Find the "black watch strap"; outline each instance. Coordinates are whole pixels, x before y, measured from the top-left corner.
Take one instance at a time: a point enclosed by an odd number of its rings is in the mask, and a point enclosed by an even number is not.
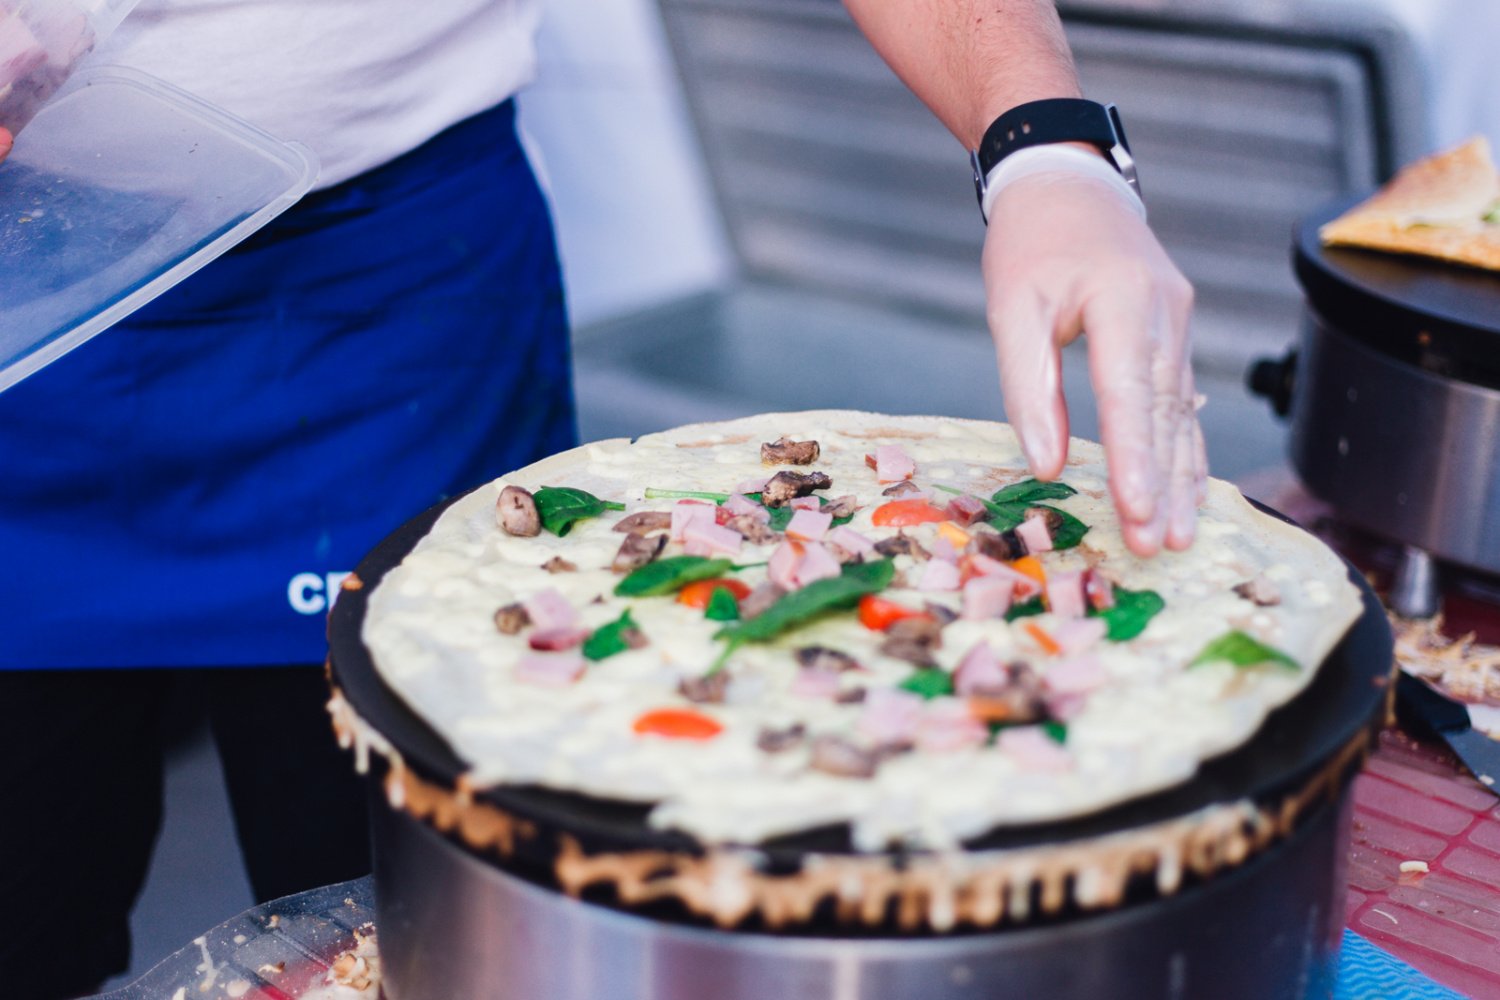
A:
[[[1139,195],[1140,189],[1124,128],[1114,104],[1103,105],[1086,99],[1056,98],[1025,103],[1006,112],[994,121],[986,131],[977,150],[971,153],[977,191],[982,203],[986,178],[995,167],[1010,154],[1029,147],[1066,142],[1084,142],[1098,147]]]

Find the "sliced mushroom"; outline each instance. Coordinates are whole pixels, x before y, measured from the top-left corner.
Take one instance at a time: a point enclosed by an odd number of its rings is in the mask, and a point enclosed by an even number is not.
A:
[[[1281,596],[1278,588],[1267,578],[1263,574],[1257,576],[1238,585],[1233,588],[1234,592],[1239,596],[1261,607],[1275,606],[1281,604]]]
[[[861,670],[861,666],[854,658],[843,652],[822,646],[810,646],[797,649],[794,655],[796,660],[803,668],[838,673],[851,670]]]
[[[967,548],[970,552],[979,554],[1000,561],[1011,561],[1027,555],[1029,550],[1022,539],[1012,529],[997,534],[977,533],[973,535]]]
[[[510,485],[503,488],[497,501],[496,512],[499,526],[510,535],[522,537],[533,537],[540,533],[541,523],[534,499],[530,492],[518,486]]]
[[[644,534],[659,530],[670,530],[671,524],[671,514],[666,512],[650,511],[640,511],[628,515],[614,524],[613,531],[624,533],[637,533]]]
[[[762,493],[762,504],[770,509],[783,506],[796,497],[808,496],[815,490],[825,490],[831,488],[833,480],[824,472],[801,473],[782,471],[771,477]]]
[[[793,441],[784,435],[776,441],[761,444],[761,461],[767,465],[782,464],[809,465],[820,457],[820,446],[816,440]]]
[[[950,624],[958,618],[958,613],[945,605],[929,601],[924,603],[924,609],[929,614],[942,626]]]
[[[543,564],[541,568],[552,574],[567,572],[576,572],[578,568],[576,564],[559,556],[555,556]]]
[[[776,539],[776,533],[765,523],[752,514],[739,514],[730,518],[725,522],[725,526],[741,535],[744,539],[752,544],[768,544]]]
[[[845,495],[830,501],[821,507],[821,512],[827,514],[836,519],[850,517],[858,511],[860,507],[856,496],[851,495]]]
[[[705,675],[683,679],[679,685],[679,693],[688,700],[697,703],[723,703],[730,678],[722,669]]]
[[[768,753],[781,753],[802,743],[806,735],[806,727],[799,722],[785,727],[763,727],[757,737],[757,748]]]
[[[912,617],[899,620],[887,628],[880,650],[883,654],[920,666],[931,666],[935,664],[934,652],[941,644],[941,632],[943,625],[934,619],[922,617]]]
[[[854,687],[840,690],[834,697],[834,701],[839,704],[857,704],[866,701],[867,689],[863,687]]]
[[[897,535],[877,541],[874,547],[881,556],[892,557],[899,555],[907,555],[919,560],[924,561],[930,558],[930,554],[914,539],[899,530]]]
[[[811,753],[810,768],[837,776],[867,779],[875,776],[882,756],[877,751],[860,747],[840,737],[825,735],[813,740]]]
[[[882,491],[882,496],[897,498],[911,494],[918,493],[923,493],[922,489],[910,480],[902,480]]]
[[[612,563],[612,570],[618,573],[626,573],[645,565],[654,560],[665,547],[668,537],[664,534],[646,535],[633,533],[626,535]]]
[[[497,630],[507,635],[515,635],[532,623],[529,614],[521,603],[515,602],[504,606],[497,610],[494,616],[494,620]]]

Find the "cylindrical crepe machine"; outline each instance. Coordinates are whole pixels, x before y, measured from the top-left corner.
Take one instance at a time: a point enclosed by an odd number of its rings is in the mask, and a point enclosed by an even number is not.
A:
[[[374,808],[375,871],[385,995],[390,1000],[752,1000],[864,1000],[990,998],[1197,998],[1261,1000],[1330,996],[1342,918],[1349,784],[1385,714],[1392,648],[1384,612],[1360,576],[1366,611],[1301,695],[1272,714],[1249,744],[1212,760],[1188,783],[1073,821],[998,829],[951,854],[857,854],[840,826],[742,848],[706,849],[684,835],[647,826],[644,807],[527,787],[467,788],[462,761],[382,683],[359,636],[369,593],[433,525],[436,508],[398,530],[364,561],[332,611],[330,668],[335,724],[381,791]]]
[[[1313,212],[1296,227],[1293,246],[1294,268],[1308,300],[1300,345],[1283,359],[1256,363],[1249,384],[1290,421],[1290,459],[1300,479],[1315,496],[1333,506],[1339,518],[1406,547],[1390,598],[1396,610],[1413,617],[1429,617],[1437,607],[1435,558],[1488,574],[1500,574],[1500,274],[1425,259],[1357,249],[1322,247],[1317,230],[1350,207],[1348,198]]]

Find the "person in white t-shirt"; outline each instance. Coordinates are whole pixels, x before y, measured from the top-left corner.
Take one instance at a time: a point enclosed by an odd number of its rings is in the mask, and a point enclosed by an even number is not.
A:
[[[145,0],[110,41],[106,58],[159,75],[281,136],[311,145],[324,164],[319,189],[270,227],[98,340],[0,396],[0,456],[9,484],[0,494],[1,600],[12,622],[0,654],[0,785],[13,805],[0,833],[0,980],[16,1000],[87,990],[125,963],[125,917],[141,881],[159,817],[162,707],[176,675],[152,668],[240,667],[185,673],[210,705],[244,851],[260,898],[357,875],[366,863],[358,790],[321,717],[321,616],[289,613],[287,604],[325,609],[344,571],[410,512],[573,441],[563,297],[547,212],[515,137],[510,97],[533,76],[539,0],[453,0],[420,6],[388,0]],[[1091,145],[1037,157],[990,193],[982,271],[1009,413],[1037,475],[1056,477],[1066,460],[1067,428],[1058,350],[1086,330],[1113,490],[1129,546],[1142,555],[1190,544],[1205,469],[1187,355],[1191,291],[1147,227],[1137,201]],[[974,0],[847,0],[851,12],[881,54],[970,150],[1002,112],[1039,99],[1078,97],[1078,86],[1052,0],[1014,0],[1000,8]]]

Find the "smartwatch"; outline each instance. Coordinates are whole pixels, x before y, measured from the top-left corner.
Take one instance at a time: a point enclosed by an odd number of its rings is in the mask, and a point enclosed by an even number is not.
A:
[[[1084,99],[1056,98],[1025,103],[1005,112],[990,125],[976,150],[969,152],[977,194],[982,210],[988,179],[992,171],[1007,157],[1020,150],[1040,145],[1070,142],[1082,142],[1096,146],[1139,198],[1141,190],[1135,165],[1118,111],[1114,104],[1101,104]]]

